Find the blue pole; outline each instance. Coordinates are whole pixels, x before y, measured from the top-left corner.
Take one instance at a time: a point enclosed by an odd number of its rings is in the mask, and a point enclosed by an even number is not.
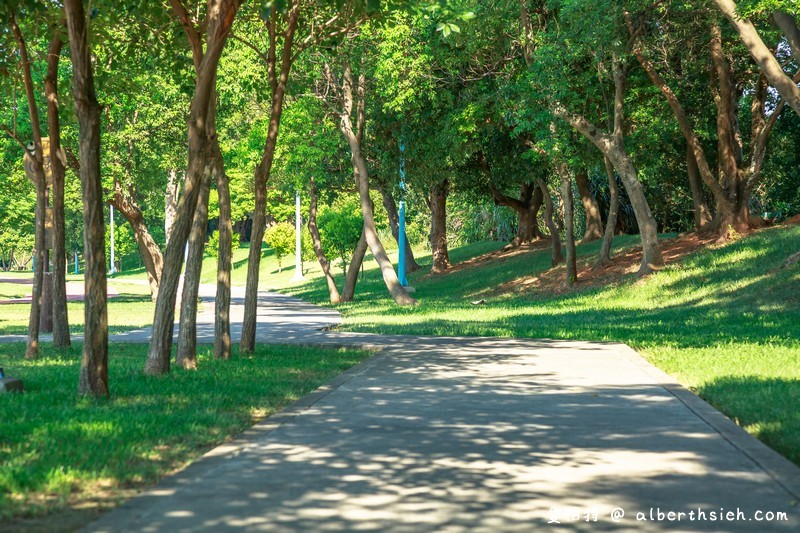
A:
[[[401,197],[399,211],[398,234],[398,279],[401,285],[405,287],[409,285],[406,274],[405,261],[405,203],[404,199],[405,195],[405,160],[404,153],[405,147],[402,139],[399,145],[400,155],[400,166],[399,170],[400,178],[399,188]]]
[[[74,274],[77,275],[79,274],[79,262],[77,249],[74,253]]]
[[[405,259],[405,241],[406,237],[405,232],[405,200],[400,200],[399,213],[398,244],[399,248],[398,263],[398,277],[399,281],[402,286],[408,286],[408,281],[406,276]]]

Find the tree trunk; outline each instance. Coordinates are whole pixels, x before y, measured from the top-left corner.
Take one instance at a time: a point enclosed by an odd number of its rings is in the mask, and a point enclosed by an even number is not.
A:
[[[587,170],[582,170],[575,175],[575,179],[585,214],[585,231],[581,242],[586,243],[603,238],[603,226],[599,208],[597,201],[593,193],[592,193]]]
[[[25,358],[32,359],[38,357],[40,322],[41,318],[43,285],[46,262],[45,233],[45,216],[47,205],[47,186],[44,165],[43,143],[39,121],[39,117],[26,42],[17,23],[13,9],[8,9],[10,27],[18,45],[25,90],[31,122],[34,148],[33,153],[29,153],[23,142],[18,140],[25,150],[24,163],[28,177],[33,181],[36,189],[37,201],[35,215],[35,246],[33,257],[35,262],[34,271],[34,280]]]
[[[775,23],[782,31],[786,39],[795,62],[800,64],[800,31],[796,18],[788,13],[783,11],[775,11],[773,14],[773,19]]]
[[[799,116],[800,114],[800,89],[790,76],[785,74],[780,64],[772,52],[764,43],[750,21],[739,16],[736,12],[736,5],[733,0],[714,0],[718,7],[740,35],[740,37],[761,71],[767,78],[772,86],[776,88],[779,93]]]
[[[337,304],[342,300],[330,269],[330,264],[322,248],[320,235],[317,224],[317,207],[318,203],[316,182],[312,176],[310,186],[310,204],[308,224],[309,232],[311,236],[314,250],[322,270],[328,286],[330,303]]]
[[[416,305],[416,300],[410,296],[404,287],[400,284],[393,266],[386,253],[376,231],[374,219],[374,207],[369,194],[369,179],[367,166],[361,150],[361,138],[365,121],[364,110],[364,95],[366,80],[363,74],[359,77],[357,91],[359,98],[357,105],[357,112],[358,136],[352,125],[351,116],[354,101],[352,92],[353,84],[350,66],[346,64],[342,89],[344,96],[344,108],[340,116],[340,128],[351,150],[351,157],[356,185],[360,196],[362,214],[364,222],[364,233],[368,246],[380,268],[385,284],[395,302],[399,305]]]
[[[182,296],[180,304],[179,333],[178,347],[175,358],[175,363],[185,369],[196,369],[196,344],[197,326],[196,322],[198,303],[199,288],[208,222],[208,206],[211,180],[212,176],[212,161],[210,161],[201,182],[201,186],[188,243],[188,251],[184,275]]]
[[[175,305],[184,249],[193,220],[200,188],[212,155],[212,139],[215,135],[214,112],[216,104],[214,99],[217,69],[222,51],[240,2],[223,0],[209,5],[205,23],[208,39],[204,52],[195,31],[186,29],[193,49],[196,72],[195,90],[193,95],[188,122],[188,136],[189,156],[183,195],[179,198],[173,225],[164,257],[164,268],[157,298],[152,329],[152,337],[144,370],[146,374],[157,375],[169,372],[173,333]],[[183,21],[187,18],[183,12],[177,17]]]
[[[165,238],[165,242],[168,243],[176,212],[179,193],[178,189],[179,181],[177,173],[174,169],[171,169],[168,174],[167,183],[165,193],[165,217],[164,222]]]
[[[357,244],[346,273],[344,286],[341,298],[341,302],[349,302],[353,300],[356,286],[358,279],[359,272],[362,266],[364,257],[368,248],[365,231],[362,227],[361,235]]]
[[[576,245],[574,235],[574,208],[572,192],[572,185],[568,169],[562,164],[560,169],[561,187],[561,195],[564,208],[565,233],[566,247],[566,278],[565,282],[567,287],[572,287],[577,280]]]
[[[543,196],[540,188],[535,183],[530,182],[520,185],[520,199],[513,198],[502,193],[494,186],[492,172],[484,153],[480,151],[477,155],[479,164],[489,184],[495,205],[500,205],[512,208],[518,214],[518,225],[517,234],[512,244],[516,246],[544,237],[538,227],[537,217],[543,201]]]
[[[605,156],[604,160],[605,168],[608,180],[610,199],[605,231],[597,264],[595,265],[595,269],[607,266],[611,264],[611,251],[614,234],[616,230],[617,221],[619,206],[619,192],[613,166],[609,159]]]
[[[65,177],[65,169],[60,139],[59,103],[58,98],[58,68],[63,41],[61,29],[57,28],[50,44],[47,62],[47,74],[45,80],[45,92],[47,104],[50,155],[50,170],[52,177],[53,231],[53,263],[52,286],[53,334],[53,347],[65,349],[71,345],[68,319],[66,289],[65,207],[64,195]]]
[[[588,139],[610,160],[620,176],[630,199],[638,225],[643,249],[643,257],[639,272],[640,276],[664,265],[657,239],[657,225],[647,202],[642,184],[638,179],[637,171],[626,152],[623,142],[625,70],[617,57],[613,62],[615,89],[614,114],[614,131],[613,136],[602,132],[582,116],[572,114],[558,104],[553,110],[555,115],[564,120]]]
[[[727,238],[730,229],[743,235],[749,231],[748,218],[747,191],[744,185],[746,178],[744,174],[742,149],[738,118],[739,96],[731,67],[722,48],[722,37],[720,28],[716,24],[713,28],[710,49],[718,86],[715,96],[717,111],[718,161],[723,193],[717,197],[716,216],[715,225],[721,241]],[[757,88],[753,95],[754,101],[764,97]]]
[[[451,267],[448,251],[446,228],[446,202],[449,191],[449,180],[445,179],[431,187],[430,197],[431,223],[430,240],[432,252],[432,263],[431,272],[435,274],[442,273]]]
[[[100,171],[100,106],[96,98],[85,13],[82,0],[65,0],[65,9],[71,50],[73,79],[72,85],[79,122],[79,147],[84,218],[85,295],[84,299],[85,319],[83,354],[78,389],[80,394],[90,394],[96,396],[105,396],[109,395],[108,376],[108,336],[105,237],[103,209],[104,204]]]
[[[702,230],[711,220],[711,216],[705,199],[705,195],[702,186],[702,181],[695,156],[691,146],[687,145],[686,155],[687,171],[692,196],[694,221],[696,230]]]
[[[543,180],[537,180],[538,185],[543,195],[545,206],[545,212],[544,216],[546,224],[550,233],[551,243],[551,265],[554,266],[564,261],[559,234],[558,228],[555,223],[553,218],[554,210],[553,202],[546,184]]]
[[[34,359],[38,357],[40,323],[42,307],[42,298],[44,279],[44,272],[46,260],[44,215],[47,205],[44,178],[41,183],[36,185],[36,194],[37,200],[35,216],[35,259],[33,287],[25,359]]]
[[[219,202],[219,222],[218,227],[219,247],[217,273],[217,282],[215,304],[215,331],[214,354],[216,358],[228,360],[231,356],[231,350],[232,342],[230,328],[231,278],[233,234],[231,215],[231,202],[229,184],[229,178],[225,172],[223,158],[218,146],[215,142],[215,161],[214,172],[216,179]]]
[[[391,232],[395,240],[399,244],[399,216],[397,204],[391,194],[387,191],[385,186],[378,184],[377,188],[381,195],[383,205],[387,213],[389,219]],[[405,264],[406,272],[410,273],[419,269],[420,265],[416,262],[412,248],[407,237],[404,242],[405,244]]]
[[[163,269],[163,254],[147,228],[142,211],[131,195],[125,195],[119,184],[115,183],[114,193],[109,202],[116,210],[123,214],[126,220],[130,224],[146,269],[151,293],[151,297],[154,302],[157,298],[159,285]]]
[[[258,294],[261,254],[261,248],[266,227],[266,186],[271,172],[282,114],[286,88],[293,60],[293,41],[299,14],[299,4],[294,4],[288,15],[286,28],[283,34],[283,44],[278,77],[275,73],[278,66],[276,50],[276,17],[274,10],[267,23],[270,38],[269,61],[268,67],[270,84],[272,95],[270,116],[264,150],[261,161],[255,172],[255,200],[245,293],[245,302],[240,347],[240,353],[249,353],[254,350],[256,329]]]

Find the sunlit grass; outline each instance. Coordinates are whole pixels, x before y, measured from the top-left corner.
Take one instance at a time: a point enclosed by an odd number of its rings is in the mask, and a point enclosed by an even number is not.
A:
[[[78,370],[80,365],[80,345],[61,353],[44,346],[40,360],[23,360],[24,345],[0,345],[0,364],[8,374],[23,379],[27,393],[0,395],[0,518],[40,514],[97,499],[100,489],[107,495],[97,505],[111,506],[124,491],[151,484],[251,425],[255,420],[268,415],[299,398],[367,356],[367,352],[286,347],[259,347],[253,355],[220,362],[212,357],[208,347],[199,347],[199,370],[194,373],[175,369],[167,377],[153,378],[142,374],[147,345],[112,344],[109,351],[111,399],[99,401],[77,397]]]

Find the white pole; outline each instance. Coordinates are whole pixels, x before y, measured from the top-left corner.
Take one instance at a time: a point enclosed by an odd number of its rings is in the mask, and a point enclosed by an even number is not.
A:
[[[302,232],[301,203],[299,189],[296,193],[296,212],[295,216],[296,222],[296,235],[295,268],[295,273],[291,281],[299,281],[304,280],[302,260]]]
[[[112,275],[116,273],[115,262],[115,236],[114,213],[114,209],[113,204],[110,208],[110,255],[111,265],[110,272]]]

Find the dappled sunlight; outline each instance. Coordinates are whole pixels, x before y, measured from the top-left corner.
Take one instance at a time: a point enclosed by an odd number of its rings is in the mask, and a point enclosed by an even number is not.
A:
[[[635,355],[614,344],[479,338],[458,340],[417,337],[387,337],[383,344],[403,343],[377,356],[353,377],[281,423],[252,428],[248,444],[211,468],[190,467],[183,478],[199,481],[189,484],[176,477],[174,498],[145,495],[146,523],[127,513],[127,529],[179,530],[245,527],[271,531],[446,530],[538,530],[546,527],[551,506],[597,509],[601,523],[571,523],[572,530],[589,531],[612,524],[605,518],[615,506],[632,511],[668,504],[676,509],[734,507],[751,510],[770,505],[788,509],[788,500],[766,475],[674,396],[642,372]],[[650,531],[669,530],[669,524],[648,523]],[[777,525],[790,532],[797,524]]]

